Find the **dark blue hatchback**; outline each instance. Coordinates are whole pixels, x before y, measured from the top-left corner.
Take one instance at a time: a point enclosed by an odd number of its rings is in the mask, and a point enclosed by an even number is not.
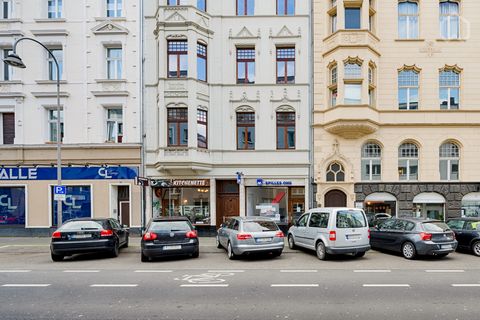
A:
[[[469,218],[465,217],[466,218],[457,218],[451,219],[447,221],[447,225],[455,232],[456,238],[458,242],[458,248],[471,251],[475,256],[480,256],[480,218],[474,217]]]

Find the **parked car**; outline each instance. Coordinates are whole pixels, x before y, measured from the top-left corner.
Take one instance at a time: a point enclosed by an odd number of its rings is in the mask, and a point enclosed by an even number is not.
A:
[[[316,251],[317,257],[321,260],[327,259],[330,254],[352,254],[357,257],[362,257],[370,249],[369,240],[369,230],[366,216],[363,210],[348,208],[314,208],[302,215],[288,231],[288,243],[290,248],[294,249],[298,246]]]
[[[173,256],[178,256],[187,255],[195,258],[199,257],[199,241],[197,232],[187,217],[176,216],[172,217],[167,217],[153,218],[148,224],[141,240],[141,262],[147,262],[154,258]]]
[[[391,215],[386,213],[368,213],[366,214],[368,223],[370,227],[374,227],[380,223],[382,221],[391,218]]]
[[[456,218],[447,220],[447,225],[452,229],[455,234],[459,249],[463,249],[471,251],[475,256],[480,256],[480,218]]]
[[[70,256],[74,254],[83,253],[105,252],[114,257],[118,256],[120,247],[128,247],[129,239],[129,230],[126,226],[122,226],[117,220],[109,218],[103,219],[80,218],[78,219],[72,219],[67,221],[52,234],[50,247],[51,251],[51,257],[53,261],[59,261],[63,260],[65,256]]]
[[[218,230],[216,240],[217,244],[217,248],[225,248],[229,259],[233,259],[241,255],[246,255],[254,253],[269,253],[275,256],[280,256],[284,248],[284,235],[275,222],[269,218],[259,217],[234,217],[222,225]]]
[[[379,225],[371,230],[371,236],[370,243],[373,249],[381,249],[399,252],[407,259],[413,259],[418,255],[435,255],[439,257],[443,257],[454,251],[458,245],[454,233],[443,221],[435,220],[411,218],[391,218],[384,221]]]

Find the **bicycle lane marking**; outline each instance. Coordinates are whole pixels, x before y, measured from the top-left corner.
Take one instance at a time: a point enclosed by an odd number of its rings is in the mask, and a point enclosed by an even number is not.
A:
[[[230,272],[226,273],[222,273],[206,272],[206,273],[190,275],[188,274],[184,275],[180,278],[173,278],[177,281],[181,281],[180,287],[227,287],[230,285],[226,282],[229,276],[230,278],[236,274]]]

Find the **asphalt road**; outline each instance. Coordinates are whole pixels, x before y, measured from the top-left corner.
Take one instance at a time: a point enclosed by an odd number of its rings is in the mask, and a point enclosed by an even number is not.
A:
[[[78,256],[59,263],[51,262],[48,252],[48,239],[0,239],[0,319],[224,319],[475,319],[479,318],[478,299],[480,291],[480,259],[465,253],[454,253],[443,259],[427,258],[408,261],[397,255],[371,251],[362,259],[340,256],[328,261],[319,261],[312,252],[286,250],[280,258],[253,257],[229,261],[223,251],[214,247],[212,239],[201,239],[201,256],[197,259],[173,259],[144,263],[140,262],[138,239],[117,258],[106,258],[99,255]]]

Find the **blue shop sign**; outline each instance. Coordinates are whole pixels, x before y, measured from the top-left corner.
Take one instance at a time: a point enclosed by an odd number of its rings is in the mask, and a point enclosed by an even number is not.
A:
[[[134,179],[138,174],[138,167],[125,167],[113,166],[111,167],[66,167],[62,168],[62,180],[103,180]],[[39,167],[35,168],[19,167],[2,167],[0,170],[0,181],[4,180],[8,181],[15,180],[57,180],[57,169],[53,167]]]
[[[257,186],[292,186],[294,182],[290,181],[272,180],[271,180],[257,179]]]

